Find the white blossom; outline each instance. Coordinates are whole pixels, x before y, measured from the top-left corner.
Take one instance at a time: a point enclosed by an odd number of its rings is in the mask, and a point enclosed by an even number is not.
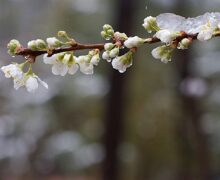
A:
[[[167,46],[163,45],[165,46],[161,46],[156,48],[152,50],[152,55],[155,59],[159,59],[162,61],[160,62],[167,63],[170,61],[171,61],[172,54],[173,50],[171,47]]]
[[[151,53],[154,58],[157,59],[161,59],[161,49],[162,48],[158,47],[154,49],[153,49]]]
[[[130,67],[132,64],[132,53],[130,52],[127,53],[121,56],[116,57],[112,60],[112,64],[113,68],[117,70],[121,73],[124,73],[128,67]]]
[[[151,33],[153,31],[158,31],[159,29],[158,24],[157,26],[156,18],[151,16],[149,16],[144,19],[144,23],[142,24],[144,28],[149,32],[147,33]]]
[[[99,54],[95,54],[97,55],[92,56],[91,61],[92,64],[97,66],[100,60]]]
[[[31,76],[28,78],[27,79],[25,85],[28,92],[34,92],[37,88],[38,90],[38,83],[37,79]]]
[[[47,42],[49,47],[52,48],[60,47],[62,44],[62,42],[55,37],[51,37],[46,39]]]
[[[68,66],[67,65],[62,63],[63,62],[57,61],[55,61],[57,62],[53,64],[52,68],[52,72],[54,75],[58,75],[65,76],[67,74],[68,70]]]
[[[112,49],[116,46],[112,43],[107,43],[104,45],[104,49],[107,51],[113,50]]]
[[[47,54],[44,55],[43,59],[45,64],[51,64],[52,66],[52,73],[55,75],[59,75],[64,76],[68,73],[72,75],[76,73],[79,67],[78,66],[75,61],[76,61],[75,58],[77,57],[73,57],[69,54],[67,54],[61,53],[63,54],[54,55],[50,57],[49,58]],[[61,60],[60,61],[57,57],[58,55],[63,56],[63,59]]]
[[[14,78],[13,83],[14,81],[14,88],[17,90],[21,87],[25,85],[25,79],[26,81],[25,76],[21,76],[21,77]]]
[[[199,33],[197,37],[198,40],[202,41],[206,41],[211,39],[214,34],[215,30],[219,29],[218,28],[218,23],[219,21],[212,16],[209,16],[206,23],[203,25],[199,27],[200,32]]]
[[[128,38],[126,34],[125,33],[115,32],[114,35],[115,38],[121,40],[126,40]]]
[[[178,35],[179,34],[166,29],[164,29],[159,31],[154,35],[163,42],[165,43],[169,43],[173,41]]]
[[[198,40],[202,41],[206,41],[211,39],[213,35],[213,29],[211,28],[207,28],[202,30],[201,30],[198,35],[197,38]]]
[[[37,90],[39,86],[38,83],[39,83],[47,89],[48,89],[48,87],[47,83],[41,80],[38,76],[34,75],[29,75],[26,77],[24,77],[25,81],[24,82],[25,88],[26,86],[27,91],[32,93],[36,91]]]
[[[1,67],[1,69],[4,73],[6,78],[14,78],[21,77],[23,74],[21,67],[19,67],[19,64],[9,64],[9,65]]]
[[[14,87],[17,91],[20,87],[25,86],[28,92],[34,92],[38,87],[38,81],[46,88],[48,89],[48,87],[47,83],[46,83],[40,79],[37,75],[33,74],[32,69],[28,69],[30,70],[26,73],[23,73],[22,68],[22,67],[25,63],[21,64],[12,64],[5,66],[4,66],[0,69],[5,73],[5,77],[8,78],[13,78],[14,86]]]
[[[79,56],[77,59],[77,63],[78,63],[80,67],[80,71],[85,74],[88,75],[94,74],[93,73],[93,68],[94,68],[93,64],[88,61],[90,60],[88,56]]]
[[[105,51],[104,53],[103,51],[102,58],[104,59],[108,62],[111,62],[111,58],[109,54],[109,51]]]
[[[124,45],[128,48],[138,47],[144,43],[144,40],[143,39],[138,37],[139,36],[134,36],[136,37],[129,37],[124,43]]]

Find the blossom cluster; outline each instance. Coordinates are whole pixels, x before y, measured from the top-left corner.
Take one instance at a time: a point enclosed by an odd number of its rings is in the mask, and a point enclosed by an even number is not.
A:
[[[1,69],[4,73],[6,78],[12,78],[14,82],[14,87],[16,90],[23,86],[26,87],[27,91],[30,92],[34,92],[38,87],[38,82],[47,89],[48,89],[48,87],[47,83],[41,80],[37,75],[32,72],[32,70],[31,65],[29,69],[25,74],[23,71],[23,70],[25,63],[20,64],[14,63],[15,64],[10,64],[6,66],[1,67]]]
[[[166,63],[171,61],[172,53],[174,49],[187,49],[194,39],[191,37],[196,37],[200,41],[205,41],[209,40],[220,33],[220,13],[207,13],[203,15],[193,18],[185,18],[181,16],[175,14],[169,13],[165,13],[155,17],[150,16],[144,19],[143,27],[149,32],[147,33],[155,32],[154,37],[159,39],[164,45],[158,47],[152,51],[153,57],[157,59],[161,59],[162,62]]]
[[[91,50],[87,55],[78,56],[78,57],[74,56],[74,52],[70,51],[58,53],[50,56],[50,52],[57,48],[61,48],[70,47],[75,45],[75,40],[69,37],[65,31],[59,31],[58,34],[59,37],[63,37],[66,41],[62,41],[55,37],[51,37],[46,39],[46,41],[40,39],[32,40],[27,43],[27,47],[33,52],[47,52],[43,56],[43,63],[51,65],[52,73],[55,75],[65,76],[67,74],[74,75],[79,69],[83,73],[88,75],[93,74],[93,70],[94,66],[97,66],[100,60],[100,49],[95,49]],[[4,73],[6,78],[12,78],[14,82],[14,87],[16,90],[23,86],[26,87],[28,92],[34,92],[38,87],[38,82],[48,89],[48,85],[37,76],[32,70],[32,64],[29,64],[29,70],[25,73],[23,72],[24,66],[31,62],[29,58],[34,58],[28,55],[24,57],[29,60],[24,63],[20,64],[14,63],[2,67],[1,69]],[[13,56],[17,55],[20,51],[25,50],[18,40],[11,40],[8,44],[8,53]]]
[[[124,73],[128,67],[132,66],[133,48],[136,48],[144,44],[145,40],[137,36],[133,37],[127,37],[126,33],[114,32],[113,28],[109,25],[105,25],[104,27],[103,25],[103,30],[101,33],[102,37],[108,40],[112,39],[113,42],[106,43],[104,46],[104,51],[102,55],[102,58],[108,62],[111,62],[113,68],[117,70],[121,73]],[[126,48],[129,50],[127,52],[121,55],[120,54],[120,50]],[[107,32],[109,31],[110,33]]]
[[[213,37],[220,35],[220,13],[209,13],[193,18],[186,18],[170,13],[165,13],[155,17],[149,16],[144,19],[143,28],[149,33],[153,33],[150,38],[141,38],[137,36],[132,36],[130,37],[125,34],[114,30],[111,25],[105,24],[101,32],[101,36],[108,42],[100,45],[83,45],[78,43],[64,31],[59,31],[57,37],[50,37],[45,40],[40,39],[32,40],[27,43],[27,48],[23,47],[18,40],[14,39],[8,43],[8,53],[13,57],[17,55],[21,55],[25,58],[25,62],[20,64],[14,63],[4,66],[1,69],[5,75],[6,78],[12,78],[14,82],[14,88],[26,87],[28,92],[34,92],[38,87],[39,83],[46,88],[49,86],[35,74],[32,69],[32,65],[38,56],[43,55],[43,63],[51,65],[51,70],[54,75],[64,76],[68,74],[73,76],[77,71],[81,71],[83,74],[90,75],[94,73],[94,67],[98,65],[101,59],[100,57],[110,63],[114,69],[123,74],[133,63],[133,56],[137,49],[141,46],[148,43],[161,42],[161,45],[152,50],[152,55],[155,59],[159,59],[164,63],[171,61],[172,55],[175,49],[183,50],[188,48],[195,38],[201,41],[205,41],[209,40]],[[75,50],[90,49],[87,55],[75,56]],[[25,67],[29,65],[27,72],[24,72]]]
[[[93,74],[93,71],[94,65],[97,66],[100,60],[99,54],[99,50],[98,49],[94,49],[96,50],[89,51],[88,55],[84,55],[77,57],[71,52],[65,52],[59,53],[50,57],[49,58],[47,54],[45,54],[43,58],[45,64],[49,64],[52,65],[52,73],[55,75],[59,75],[64,76],[67,74],[73,75],[80,69],[81,72],[88,75]]]

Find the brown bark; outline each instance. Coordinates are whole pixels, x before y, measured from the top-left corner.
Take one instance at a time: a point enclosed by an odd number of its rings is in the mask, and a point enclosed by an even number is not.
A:
[[[194,76],[193,72],[190,71],[192,65],[191,56],[188,50],[187,52],[180,53],[178,57],[175,61],[177,66],[176,72],[179,78],[177,85],[177,89],[181,104],[182,115],[177,124],[177,134],[179,138],[179,150],[180,154],[181,164],[179,168],[179,174],[177,178],[179,180],[194,180],[195,176],[193,172],[193,163],[196,162],[196,178],[203,180],[211,180],[210,154],[208,140],[206,135],[201,126],[202,126],[201,117],[204,111],[200,105],[199,99],[189,95],[185,94],[180,91],[180,84],[186,79]],[[180,12],[186,12],[188,4],[187,0],[183,1],[176,0],[176,10]]]

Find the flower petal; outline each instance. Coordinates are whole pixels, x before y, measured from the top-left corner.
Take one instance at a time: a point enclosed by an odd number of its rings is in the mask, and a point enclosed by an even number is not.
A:
[[[79,68],[80,67],[76,64],[74,64],[70,66],[68,70],[68,73],[72,75],[74,75],[77,71]]]
[[[54,55],[50,57],[49,58],[47,54],[44,54],[43,59],[44,63],[47,64],[52,64],[56,63],[56,55]]]
[[[25,85],[25,77],[23,76],[24,77],[15,78],[14,81],[14,88],[17,90],[21,87]]]
[[[28,92],[34,92],[38,87],[38,83],[37,78],[30,76],[26,81],[25,85]]]
[[[23,73],[21,69],[18,64],[9,64],[9,65],[1,67],[1,69],[4,73],[6,78],[11,78],[11,77],[13,78],[20,77],[24,74]]]
[[[47,90],[48,88],[48,84],[42,80],[37,76],[35,76],[42,86],[44,86]]]
[[[93,64],[88,63],[86,62],[78,64],[80,65],[80,71],[85,74],[88,75],[94,74],[93,73]]]
[[[68,70],[68,66],[58,62],[59,63],[57,63],[52,66],[52,72],[54,75],[58,75],[65,76],[67,74]]]

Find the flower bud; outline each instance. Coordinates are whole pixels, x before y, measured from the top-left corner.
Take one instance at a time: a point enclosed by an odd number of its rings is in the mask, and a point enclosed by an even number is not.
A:
[[[106,60],[108,61],[106,62],[110,62],[111,60],[110,56],[108,51],[106,51],[102,54],[102,58]]]
[[[47,46],[44,40],[40,39],[37,39],[36,41],[36,45],[39,50],[43,50],[47,48]]]
[[[17,52],[17,48],[18,50],[21,46],[20,42],[17,40],[14,39],[10,41],[7,46],[8,50],[8,53],[11,55],[15,55]]]
[[[37,45],[35,40],[30,40],[32,41],[29,41],[27,45],[29,49],[33,50],[37,50]]]
[[[51,48],[55,48],[60,47],[64,44],[62,42],[55,37],[50,37],[52,38],[47,38],[47,40],[46,40],[48,44],[48,46]]]
[[[213,35],[213,29],[210,28],[208,29],[209,28],[205,29],[199,32],[199,33],[197,37],[198,40],[202,41],[206,41],[211,39]]]
[[[106,31],[108,35],[112,37],[114,34],[114,30],[112,29],[110,29]]]
[[[124,73],[128,67],[130,67],[132,64],[132,57],[133,53],[130,51],[125,54],[121,56],[119,56],[115,58],[112,60],[112,64],[113,68],[117,70],[121,73]]]
[[[107,24],[106,23],[103,27],[103,32],[102,30],[101,35],[104,39],[108,40],[112,38],[114,34],[114,29],[112,28],[113,27]]]
[[[144,40],[143,39],[138,37],[139,36],[134,36],[136,37],[129,37],[124,43],[124,44],[127,48],[131,48],[140,46],[140,45],[144,44]]]
[[[192,39],[187,38],[183,38],[185,39],[182,39],[179,43],[177,48],[180,49],[188,49],[189,45],[192,43]]]
[[[159,59],[162,61],[160,62],[167,63],[170,61],[171,61],[172,54],[173,52],[173,48],[170,47],[170,46],[162,45],[164,46],[160,46],[154,49],[153,48],[152,55],[155,59]]]
[[[159,30],[156,34],[155,36],[163,42],[165,43],[169,43],[173,41],[176,37],[180,35],[181,34],[177,32],[173,32],[169,30],[165,29],[163,30]]]
[[[151,16],[147,17],[144,19],[143,27],[149,32],[147,33],[151,33],[152,31],[156,31],[160,30],[159,26],[157,25],[156,18]]]
[[[67,38],[68,36],[66,32],[67,31],[60,31],[57,33],[58,37],[60,37]]]
[[[101,34],[102,38],[104,38],[105,40],[109,40],[113,37],[107,33],[108,32],[102,31]]]
[[[113,30],[112,26],[108,24],[105,24],[103,27],[103,29],[104,31]]]
[[[104,49],[107,51],[113,50],[112,49],[116,46],[112,43],[107,43],[104,45]]]
[[[112,49],[109,54],[110,57],[113,58],[114,58],[119,55],[119,48],[117,47],[113,49]]]
[[[116,36],[116,39],[125,40],[128,38],[126,34],[125,33],[115,32],[114,35],[115,38]]]
[[[92,57],[90,62],[94,65],[96,65],[97,66],[100,60],[100,58],[99,54],[97,54]]]

